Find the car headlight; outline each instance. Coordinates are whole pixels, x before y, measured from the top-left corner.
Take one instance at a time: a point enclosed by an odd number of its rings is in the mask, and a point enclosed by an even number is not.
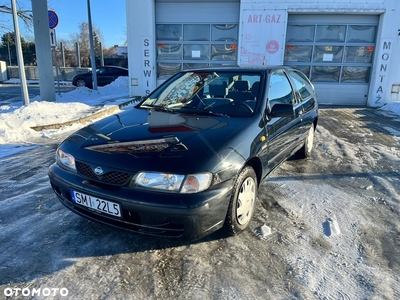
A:
[[[56,153],[56,162],[61,166],[73,171],[76,171],[75,160],[73,156],[65,152],[60,149],[58,149]]]
[[[134,177],[133,182],[133,186],[137,186],[147,188],[174,192],[187,193],[195,193],[200,192],[206,190],[210,186],[212,178],[212,173],[204,173],[185,175],[170,174],[166,173],[146,172],[140,172]]]

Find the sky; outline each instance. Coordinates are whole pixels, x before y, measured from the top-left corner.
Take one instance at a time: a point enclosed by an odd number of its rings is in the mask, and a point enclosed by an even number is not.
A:
[[[90,0],[92,24],[98,28],[103,35],[104,39],[104,47],[108,48],[115,45],[124,46],[126,39],[126,15],[125,0]],[[65,0],[47,0],[48,5],[48,9],[54,11],[58,17],[58,24],[55,29],[56,33],[57,41],[62,39],[66,40],[70,40],[71,34],[75,34],[79,32],[79,24],[88,20],[87,0],[81,0],[67,1]],[[0,22],[8,27],[5,29],[0,28],[0,35],[13,30],[12,15],[0,14]],[[23,22],[20,19],[19,23],[21,35],[28,41],[33,40],[34,34],[26,29]],[[25,9],[31,9],[31,0],[16,0]],[[0,0],[0,4],[10,5],[10,0]]]

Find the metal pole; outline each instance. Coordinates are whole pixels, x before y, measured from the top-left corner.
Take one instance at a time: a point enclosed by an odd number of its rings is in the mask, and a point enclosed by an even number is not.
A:
[[[10,49],[10,45],[9,42],[7,42],[8,48],[9,63],[9,66],[12,66],[11,53]]]
[[[76,51],[77,67],[80,68],[81,66],[80,51],[79,44],[80,43],[76,42]]]
[[[62,67],[65,68],[65,58],[64,43],[62,42],[60,42],[60,47],[62,59]]]
[[[13,17],[15,36],[15,43],[17,51],[17,58],[19,69],[19,75],[21,83],[21,89],[24,102],[25,105],[29,104],[29,97],[26,80],[25,72],[24,63],[21,44],[19,27],[18,24],[18,20],[16,8],[16,2],[15,0],[11,0]]]
[[[40,96],[42,101],[56,101],[56,97],[54,79],[54,74],[52,60],[48,15],[47,0],[31,0],[34,28],[35,45],[39,79]]]
[[[56,47],[51,47],[53,48],[53,52],[54,64],[56,71],[56,75],[58,87],[58,94],[61,95],[60,88],[60,83],[58,69],[58,62],[57,58]]]
[[[103,50],[102,43],[100,43],[100,60],[101,66],[104,66],[104,59]]]
[[[95,54],[94,47],[93,34],[91,17],[90,2],[90,0],[87,0],[88,13],[89,33],[90,46],[91,58],[92,74],[93,86],[93,90],[97,90],[97,80],[96,67]]]

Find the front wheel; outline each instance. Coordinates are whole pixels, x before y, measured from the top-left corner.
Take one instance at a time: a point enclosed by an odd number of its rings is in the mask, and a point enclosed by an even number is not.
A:
[[[239,174],[234,185],[226,218],[224,228],[229,235],[237,235],[246,229],[249,225],[254,213],[258,187],[256,175],[253,169],[249,166],[246,166]]]
[[[82,79],[78,79],[76,82],[76,86],[79,87],[85,87],[86,86],[86,82]]]
[[[315,132],[314,125],[311,125],[310,130],[309,128],[308,134],[304,142],[304,144],[302,148],[297,152],[298,157],[301,158],[306,158],[310,156],[313,147],[314,139],[314,134]]]

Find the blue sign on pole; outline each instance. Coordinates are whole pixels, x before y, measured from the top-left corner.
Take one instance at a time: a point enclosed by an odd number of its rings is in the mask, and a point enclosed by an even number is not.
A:
[[[49,28],[52,29],[54,29],[58,24],[58,18],[57,14],[53,11],[49,10],[48,13]]]

